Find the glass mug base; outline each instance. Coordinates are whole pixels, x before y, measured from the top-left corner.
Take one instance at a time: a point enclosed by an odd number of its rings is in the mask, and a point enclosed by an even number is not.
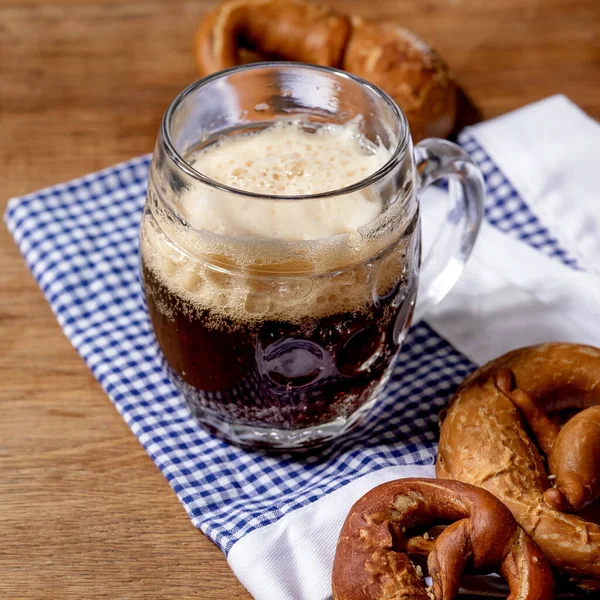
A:
[[[362,424],[377,401],[382,390],[390,378],[393,362],[379,383],[358,408],[347,414],[328,421],[310,426],[297,428],[269,426],[258,423],[249,423],[232,417],[207,406],[195,391],[170,369],[168,369],[169,376],[182,393],[191,412],[198,423],[212,435],[229,443],[251,450],[264,450],[276,452],[287,452],[308,451],[325,445],[334,440],[345,435]]]
[[[284,429],[224,421],[221,415],[188,399],[188,405],[199,424],[217,437],[235,445],[248,449],[257,450],[267,450],[279,452],[304,450],[308,450],[322,446],[347,433],[360,424],[375,402],[375,397],[347,418],[340,418],[325,424],[299,429]]]

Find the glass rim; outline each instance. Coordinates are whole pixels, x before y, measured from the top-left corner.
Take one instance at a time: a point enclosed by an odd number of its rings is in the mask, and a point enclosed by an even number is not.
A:
[[[251,198],[267,200],[300,200],[321,199],[345,195],[359,191],[377,182],[387,175],[404,157],[410,139],[408,121],[403,112],[391,97],[380,88],[360,77],[336,68],[300,62],[284,61],[266,61],[236,66],[220,71],[196,81],[185,88],[171,101],[164,114],[160,127],[161,137],[167,152],[177,167],[193,178],[217,190],[231,194]],[[258,70],[273,67],[296,68],[329,73],[341,78],[352,81],[367,89],[386,103],[401,126],[401,133],[394,149],[390,156],[378,170],[359,181],[343,187],[313,194],[281,195],[253,192],[233,187],[215,180],[203,174],[188,163],[175,147],[170,132],[170,124],[175,112],[181,103],[187,96],[211,82],[238,71]]]

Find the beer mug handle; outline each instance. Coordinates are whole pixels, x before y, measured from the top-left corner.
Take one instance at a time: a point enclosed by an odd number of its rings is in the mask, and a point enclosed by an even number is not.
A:
[[[423,261],[417,298],[414,321],[418,321],[440,302],[453,287],[463,270],[475,243],[483,217],[485,191],[482,174],[466,152],[457,145],[442,139],[426,139],[415,145],[415,153],[418,193],[440,178],[448,178],[450,205],[433,246]]]

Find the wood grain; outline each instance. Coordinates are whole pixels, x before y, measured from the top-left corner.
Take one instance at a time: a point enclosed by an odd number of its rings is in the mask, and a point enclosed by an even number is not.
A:
[[[233,576],[220,552],[192,526],[179,502],[64,336],[5,229],[0,229],[0,478],[0,597],[8,599],[181,599],[194,598],[229,600],[250,598]],[[0,175],[2,208],[9,198],[151,151],[163,110],[178,91],[196,78],[190,46],[197,21],[213,2],[95,0],[0,2]],[[465,111],[466,119],[491,117],[561,91],[597,119],[600,115],[600,3],[596,0],[383,0],[376,2],[346,1],[331,2],[341,9],[395,21],[417,31],[438,48],[451,65],[476,110]]]

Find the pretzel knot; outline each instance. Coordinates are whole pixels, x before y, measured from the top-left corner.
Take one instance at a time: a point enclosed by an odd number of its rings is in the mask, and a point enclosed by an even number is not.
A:
[[[529,537],[518,525],[508,509],[491,494],[483,489],[459,482],[422,479],[402,479],[383,484],[370,491],[354,504],[342,528],[335,556],[332,581],[334,600],[377,600],[381,599],[414,600],[452,600],[458,592],[463,571],[469,566],[484,572],[498,571],[508,582],[511,590],[510,600],[541,600],[553,598],[554,588],[553,576],[545,557]],[[434,540],[414,537],[414,528],[439,522],[450,523]],[[419,567],[415,567],[409,557],[428,555],[427,568],[434,584],[431,589],[426,588]]]
[[[452,400],[443,419],[436,470],[438,477],[456,479],[486,488],[509,507],[518,522],[531,536],[555,567],[584,589],[600,589],[600,525],[570,513],[581,509],[600,497],[600,349],[580,345],[553,343],[513,351],[485,365],[463,383]],[[559,413],[579,411],[560,427],[554,417]]]
[[[386,23],[380,23],[346,15],[326,6],[305,0],[229,0],[216,8],[203,19],[197,31],[195,41],[195,54],[200,73],[204,76],[220,70],[241,64],[263,60],[280,60],[299,61],[343,69],[364,78],[386,90],[404,111],[409,121],[413,139],[417,140],[427,137],[446,137],[454,127],[457,110],[457,88],[447,66],[438,54],[416,35],[405,29]]]

